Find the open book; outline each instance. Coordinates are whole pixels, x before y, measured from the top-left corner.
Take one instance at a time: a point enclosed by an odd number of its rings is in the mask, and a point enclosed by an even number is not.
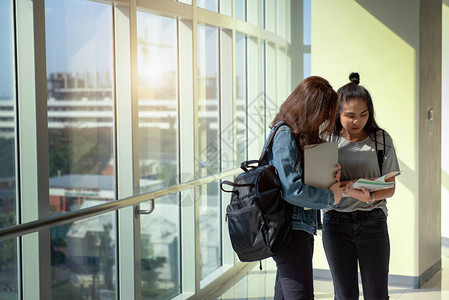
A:
[[[402,171],[394,171],[396,172],[391,172],[385,175],[374,180],[364,179],[360,179],[353,183],[353,188],[361,190],[363,186],[364,187],[371,192],[379,190],[388,189],[394,187],[395,183],[395,181],[386,182],[386,180],[392,177],[398,176],[401,172]]]

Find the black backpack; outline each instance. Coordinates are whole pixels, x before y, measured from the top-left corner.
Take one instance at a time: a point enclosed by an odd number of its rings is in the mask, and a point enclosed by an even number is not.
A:
[[[292,206],[282,198],[282,190],[280,180],[276,168],[266,163],[265,158],[277,131],[284,124],[280,123],[275,126],[269,136],[259,160],[243,161],[240,166],[245,172],[238,175],[234,182],[223,181],[220,186],[223,191],[232,193],[231,200],[226,210],[226,215],[231,242],[234,250],[242,262],[248,262],[260,260],[270,257],[287,246],[291,239],[291,216]],[[233,190],[225,190],[223,185],[230,185]]]

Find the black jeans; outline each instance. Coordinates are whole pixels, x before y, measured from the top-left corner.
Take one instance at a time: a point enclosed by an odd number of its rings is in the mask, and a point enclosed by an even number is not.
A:
[[[364,300],[378,300],[389,299],[388,292],[388,280],[390,249],[389,238],[386,217],[382,210],[379,208],[371,211],[358,211],[346,213],[334,211],[330,211],[325,214],[323,220],[323,245],[330,268],[333,280],[334,286],[335,299],[342,299],[346,300],[359,299],[358,276],[357,263],[359,265],[362,281]]]
[[[312,234],[302,230],[293,230],[292,239],[288,247],[276,255],[273,256],[277,266],[277,274],[276,278],[274,299],[277,300],[284,299],[307,300],[314,299],[313,290],[313,276],[312,259],[314,247],[314,238]]]

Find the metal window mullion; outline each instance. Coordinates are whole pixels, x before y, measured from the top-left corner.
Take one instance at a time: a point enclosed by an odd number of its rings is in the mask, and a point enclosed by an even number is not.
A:
[[[277,54],[277,77],[276,75],[277,81],[277,96],[279,100],[279,107],[286,98],[286,84],[287,80],[286,73],[286,58],[285,51],[277,46],[276,50]]]
[[[21,222],[27,222],[49,216],[48,130],[47,109],[46,55],[45,40],[45,9],[43,0],[17,0],[16,5],[17,71],[18,125],[19,170],[20,208]],[[21,241],[22,281],[22,298],[27,299],[51,299],[50,236],[50,230],[46,229],[39,232],[23,236]]]
[[[259,57],[260,53],[258,39],[254,37],[249,37],[247,40],[247,45],[246,49],[247,55],[247,76],[246,80],[247,86],[247,96],[249,100],[249,104],[247,110],[255,114],[259,114],[259,103],[263,95],[259,86],[260,80],[259,78],[260,74],[260,61]],[[253,130],[256,128],[260,128],[256,118],[248,118],[248,128],[253,129],[248,131],[248,158],[258,158],[260,149],[259,148],[259,140],[260,134],[258,134],[259,130]]]
[[[231,31],[223,29],[219,31],[220,33],[220,109],[220,126],[221,130],[220,137],[220,152],[222,171],[232,169],[236,158],[235,143],[235,101],[236,97],[235,70],[235,31]],[[221,222],[222,260],[222,265],[234,265],[234,252],[230,243],[226,220],[222,217]],[[225,212],[229,198],[229,194],[221,192],[221,211]],[[234,180],[230,177],[222,180]]]
[[[137,53],[131,49],[132,22],[136,23],[136,9],[129,5],[118,4],[114,5],[114,35],[116,87],[116,119],[117,171],[117,197],[120,199],[132,196],[138,184],[138,169],[135,175],[136,166],[134,152],[138,144],[136,140],[135,128],[137,128],[138,119],[134,114],[133,105],[137,100],[132,100],[138,97],[133,89],[131,78],[136,75],[132,71],[132,53]],[[118,237],[117,241],[118,289],[119,299],[141,299],[140,260],[140,218],[135,218],[134,205],[118,210]]]
[[[191,158],[195,157],[195,135],[194,119],[199,115],[194,104],[194,94],[196,77],[193,65],[193,58],[194,54],[193,49],[195,41],[193,39],[193,30],[196,25],[190,20],[181,20],[178,21],[178,61],[179,83],[179,154],[180,182],[185,182],[195,178],[195,160]],[[180,227],[181,255],[181,293],[184,295],[193,295],[196,291],[197,272],[196,237],[195,200],[196,194],[193,189],[180,192],[181,229]]]
[[[193,90],[193,126],[194,138],[193,142],[194,146],[194,177],[195,179],[200,177],[200,168],[199,164],[201,159],[200,154],[200,143],[199,120],[199,110],[198,71],[198,13],[197,2],[196,0],[192,0],[192,7],[193,11],[192,18],[192,66]],[[200,264],[201,260],[200,241],[200,230],[199,226],[200,220],[200,187],[196,187],[194,190],[194,219],[195,221],[194,226],[195,240],[194,238],[195,252],[195,292],[200,291],[200,282],[201,278],[200,273],[201,268]]]
[[[288,54],[291,60],[291,78],[290,85],[292,90],[302,79],[304,72],[303,58],[305,53],[303,45],[304,38],[303,27],[303,18],[299,18],[296,16],[303,16],[304,14],[303,1],[291,1],[290,18],[289,16],[290,22],[289,27],[291,36]]]

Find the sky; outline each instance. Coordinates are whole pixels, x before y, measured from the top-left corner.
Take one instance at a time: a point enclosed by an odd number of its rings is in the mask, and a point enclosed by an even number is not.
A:
[[[103,73],[108,70],[111,76],[113,62],[112,39],[112,9],[110,5],[86,1],[64,0],[45,0],[46,25],[47,75],[56,72],[82,73],[87,72],[91,73],[96,72]],[[11,99],[13,94],[13,45],[11,0],[0,0],[0,99]]]
[[[12,28],[11,9],[11,5],[10,1],[0,1],[0,99],[11,99],[13,90],[12,57]]]
[[[71,73],[78,72],[80,75],[86,71],[92,75],[95,71],[103,75],[107,70],[112,79],[113,54],[112,25],[112,9],[110,5],[87,1],[67,0],[45,0],[46,24],[47,74],[58,72],[67,72]],[[11,0],[0,0],[0,99],[11,99],[13,94],[13,53],[12,16]],[[304,44],[310,45],[310,20],[311,0],[304,0]],[[171,37],[171,34],[164,36],[159,38],[161,44],[170,44],[169,38],[164,42],[164,37]],[[213,62],[206,64],[208,68],[215,65]],[[163,18],[156,19],[159,23],[164,23]],[[144,14],[140,14],[141,20],[145,20]],[[161,55],[152,55],[160,59]],[[303,62],[307,65],[308,59]],[[144,35],[139,31],[140,36]],[[169,27],[168,31],[173,30]]]

